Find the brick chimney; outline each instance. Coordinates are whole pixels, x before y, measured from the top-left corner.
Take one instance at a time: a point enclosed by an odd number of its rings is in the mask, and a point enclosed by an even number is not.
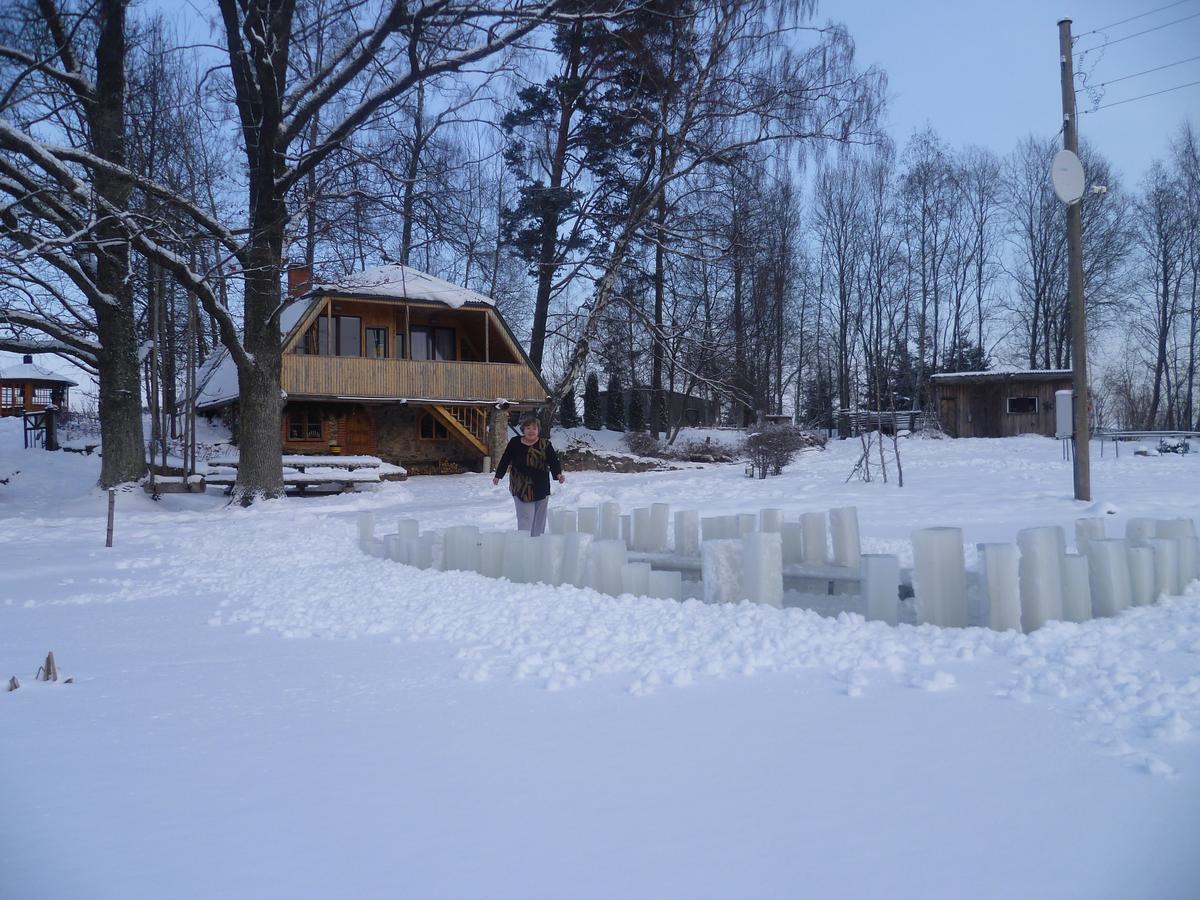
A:
[[[29,354],[25,354],[23,357],[23,364],[32,364],[34,358]]]
[[[295,298],[306,292],[312,286],[312,268],[304,261],[293,261],[288,264],[287,274],[288,284],[288,298]]]

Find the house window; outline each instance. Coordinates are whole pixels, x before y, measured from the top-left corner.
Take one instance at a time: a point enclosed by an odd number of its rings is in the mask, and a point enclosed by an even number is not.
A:
[[[455,332],[453,328],[428,326],[414,326],[410,329],[412,358],[416,360],[445,360],[452,361],[456,359],[455,344]]]
[[[338,356],[362,356],[361,318],[353,316],[332,316],[335,341],[333,345]],[[306,334],[299,352],[307,354],[330,355],[330,342],[329,337],[330,317],[321,315],[315,324]]]
[[[17,388],[13,386],[3,386],[0,390],[0,406],[8,408],[13,408],[22,405],[19,392]]]
[[[381,359],[388,359],[387,346],[388,329],[384,327],[367,327],[366,332],[366,354],[368,358]]]
[[[1007,412],[1010,414],[1036,414],[1038,411],[1038,397],[1009,397],[1007,400]]]
[[[440,422],[435,419],[432,414],[427,413],[421,417],[419,424],[419,437],[423,440],[447,440],[449,436],[446,427]]]
[[[301,409],[290,412],[288,418],[288,439],[297,441],[314,440],[321,440],[323,436],[323,424],[322,419],[318,411]]]
[[[399,331],[395,334],[395,351],[397,360],[406,358],[405,347],[405,336],[403,332]]]

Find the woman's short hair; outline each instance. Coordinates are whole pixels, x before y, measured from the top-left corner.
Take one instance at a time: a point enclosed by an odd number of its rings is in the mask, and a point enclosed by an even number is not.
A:
[[[540,420],[534,411],[526,411],[520,416],[518,428],[523,429],[529,424],[534,423],[540,425]]]

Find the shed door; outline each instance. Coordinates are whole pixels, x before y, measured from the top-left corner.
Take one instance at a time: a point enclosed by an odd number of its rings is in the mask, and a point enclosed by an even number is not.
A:
[[[942,429],[948,436],[956,438],[960,436],[957,414],[957,397],[952,395],[948,396],[944,395],[940,400],[939,416]]]

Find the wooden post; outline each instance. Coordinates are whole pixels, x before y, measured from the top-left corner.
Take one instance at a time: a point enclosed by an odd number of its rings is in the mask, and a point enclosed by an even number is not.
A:
[[[491,317],[489,312],[485,308],[484,312],[485,342],[485,363],[490,363],[490,323]]]
[[[113,534],[115,501],[115,490],[110,488],[108,492],[107,521],[107,526],[106,547],[112,548],[113,544]]]

